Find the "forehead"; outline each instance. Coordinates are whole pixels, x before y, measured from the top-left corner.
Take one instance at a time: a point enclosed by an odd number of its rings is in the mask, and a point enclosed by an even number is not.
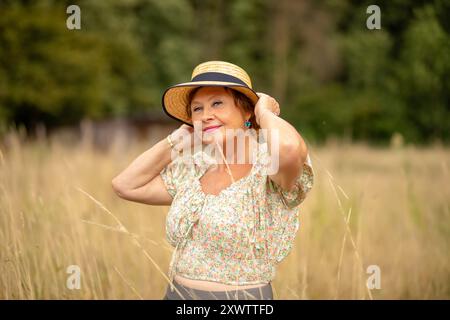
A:
[[[212,96],[219,95],[229,95],[229,93],[222,87],[214,87],[208,86],[210,87],[202,87],[196,91],[196,92],[192,99],[192,102],[197,101],[206,100]]]

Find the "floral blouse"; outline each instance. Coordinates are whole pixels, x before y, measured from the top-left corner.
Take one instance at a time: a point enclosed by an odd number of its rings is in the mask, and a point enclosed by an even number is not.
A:
[[[299,227],[299,206],[313,185],[313,172],[309,154],[302,173],[297,179],[294,190],[284,191],[268,177],[267,170],[270,157],[266,141],[257,144],[256,158],[248,175],[236,181],[216,195],[204,193],[201,188],[200,179],[212,163],[204,152],[200,151],[188,157],[178,157],[163,169],[160,174],[169,193],[173,198],[166,220],[166,237],[170,244],[175,247],[169,267],[169,277],[172,283],[175,274],[191,279],[212,281],[233,285],[258,284],[271,282],[275,275],[275,266],[289,254]]]

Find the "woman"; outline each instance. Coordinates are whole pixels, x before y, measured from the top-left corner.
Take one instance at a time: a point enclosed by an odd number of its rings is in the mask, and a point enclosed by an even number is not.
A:
[[[199,65],[194,69],[191,80],[168,88],[163,95],[163,110],[171,117],[185,123],[176,130],[139,156],[121,173],[112,182],[113,188],[121,198],[153,205],[171,205],[166,222],[166,238],[175,248],[169,268],[169,284],[164,299],[273,299],[271,282],[275,276],[275,266],[289,254],[299,226],[298,207],[305,198],[313,183],[313,173],[306,146],[301,136],[291,124],[279,117],[280,109],[276,100],[267,95],[253,91],[250,77],[242,68],[230,63],[219,61],[209,61]]]

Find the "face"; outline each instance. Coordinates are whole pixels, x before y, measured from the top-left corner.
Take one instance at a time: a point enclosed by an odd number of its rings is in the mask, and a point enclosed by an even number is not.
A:
[[[202,87],[197,91],[193,97],[190,105],[193,124],[196,132],[201,132],[202,136],[203,142],[207,144],[215,142],[224,143],[226,129],[246,129],[244,122],[249,119],[251,114],[242,110],[235,103],[232,94],[227,91],[222,87]],[[214,127],[210,129],[206,128]]]

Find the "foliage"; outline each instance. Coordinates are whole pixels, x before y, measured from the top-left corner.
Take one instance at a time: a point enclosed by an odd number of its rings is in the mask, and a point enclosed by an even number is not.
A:
[[[163,0],[61,1],[51,0],[23,1],[0,1],[0,133],[13,124],[22,124],[31,129],[39,123],[51,126],[76,123],[86,117],[95,119],[139,114],[152,109],[161,110],[161,96],[164,89],[173,84],[189,80],[194,66],[206,60],[226,60],[241,66],[251,74],[254,90],[271,94],[280,102],[284,117],[302,131],[307,139],[320,143],[331,135],[386,144],[396,131],[403,135],[406,141],[416,143],[449,142],[450,42],[448,17],[450,9],[447,1],[417,1],[395,0],[377,2],[381,9],[381,30],[367,30],[366,25],[368,1],[219,0],[215,1],[191,0]],[[66,7],[76,3],[81,9],[81,30],[67,30],[66,25]]]

